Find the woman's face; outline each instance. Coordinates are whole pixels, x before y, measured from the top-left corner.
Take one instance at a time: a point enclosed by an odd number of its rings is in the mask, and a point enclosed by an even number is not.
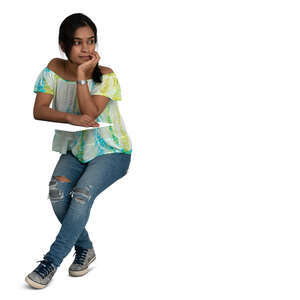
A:
[[[92,58],[89,56],[95,49],[95,38],[94,33],[90,27],[89,26],[85,26],[77,29],[74,34],[73,43],[70,54],[70,58],[72,62],[79,65],[87,61]]]

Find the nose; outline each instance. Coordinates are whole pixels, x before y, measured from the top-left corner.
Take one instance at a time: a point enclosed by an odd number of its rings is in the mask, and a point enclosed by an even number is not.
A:
[[[81,50],[83,51],[81,52],[85,52],[89,53],[90,45],[86,44],[83,43],[82,46]]]

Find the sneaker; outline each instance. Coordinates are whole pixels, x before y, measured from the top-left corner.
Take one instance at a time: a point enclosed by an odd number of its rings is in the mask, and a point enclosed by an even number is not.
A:
[[[84,275],[88,272],[88,268],[89,264],[93,262],[96,258],[95,253],[93,248],[87,249],[82,248],[78,246],[75,246],[75,251],[76,251],[73,256],[76,254],[74,261],[70,267],[69,268],[69,275],[74,276],[80,276]]]
[[[47,260],[48,259],[43,259],[42,261],[36,261],[40,263],[37,268],[28,275],[26,276],[25,280],[31,287],[41,289],[39,288],[44,288],[51,280],[57,269],[54,265],[54,264]]]

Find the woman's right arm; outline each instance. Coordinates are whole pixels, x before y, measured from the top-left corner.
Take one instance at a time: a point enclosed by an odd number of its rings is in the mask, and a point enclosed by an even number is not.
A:
[[[34,119],[41,120],[51,121],[54,122],[69,123],[71,114],[69,113],[57,111],[49,107],[53,97],[53,95],[40,92],[38,92],[36,96],[33,112]]]
[[[49,107],[53,97],[53,95],[40,92],[38,92],[36,98],[33,110],[34,119],[38,120],[42,120],[56,122],[65,123],[69,123],[73,125],[89,127],[99,127],[98,123],[88,115],[84,114],[85,115],[77,115],[65,112],[61,112],[53,109]]]

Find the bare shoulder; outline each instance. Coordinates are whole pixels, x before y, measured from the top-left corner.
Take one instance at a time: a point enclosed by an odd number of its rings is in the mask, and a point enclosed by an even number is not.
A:
[[[113,73],[113,70],[111,68],[104,66],[100,66],[99,64],[99,67],[101,71],[102,74]]]
[[[53,71],[56,72],[58,71],[59,72],[61,68],[63,61],[63,59],[59,58],[54,58],[52,59],[51,59],[47,66],[47,68],[48,68]]]

